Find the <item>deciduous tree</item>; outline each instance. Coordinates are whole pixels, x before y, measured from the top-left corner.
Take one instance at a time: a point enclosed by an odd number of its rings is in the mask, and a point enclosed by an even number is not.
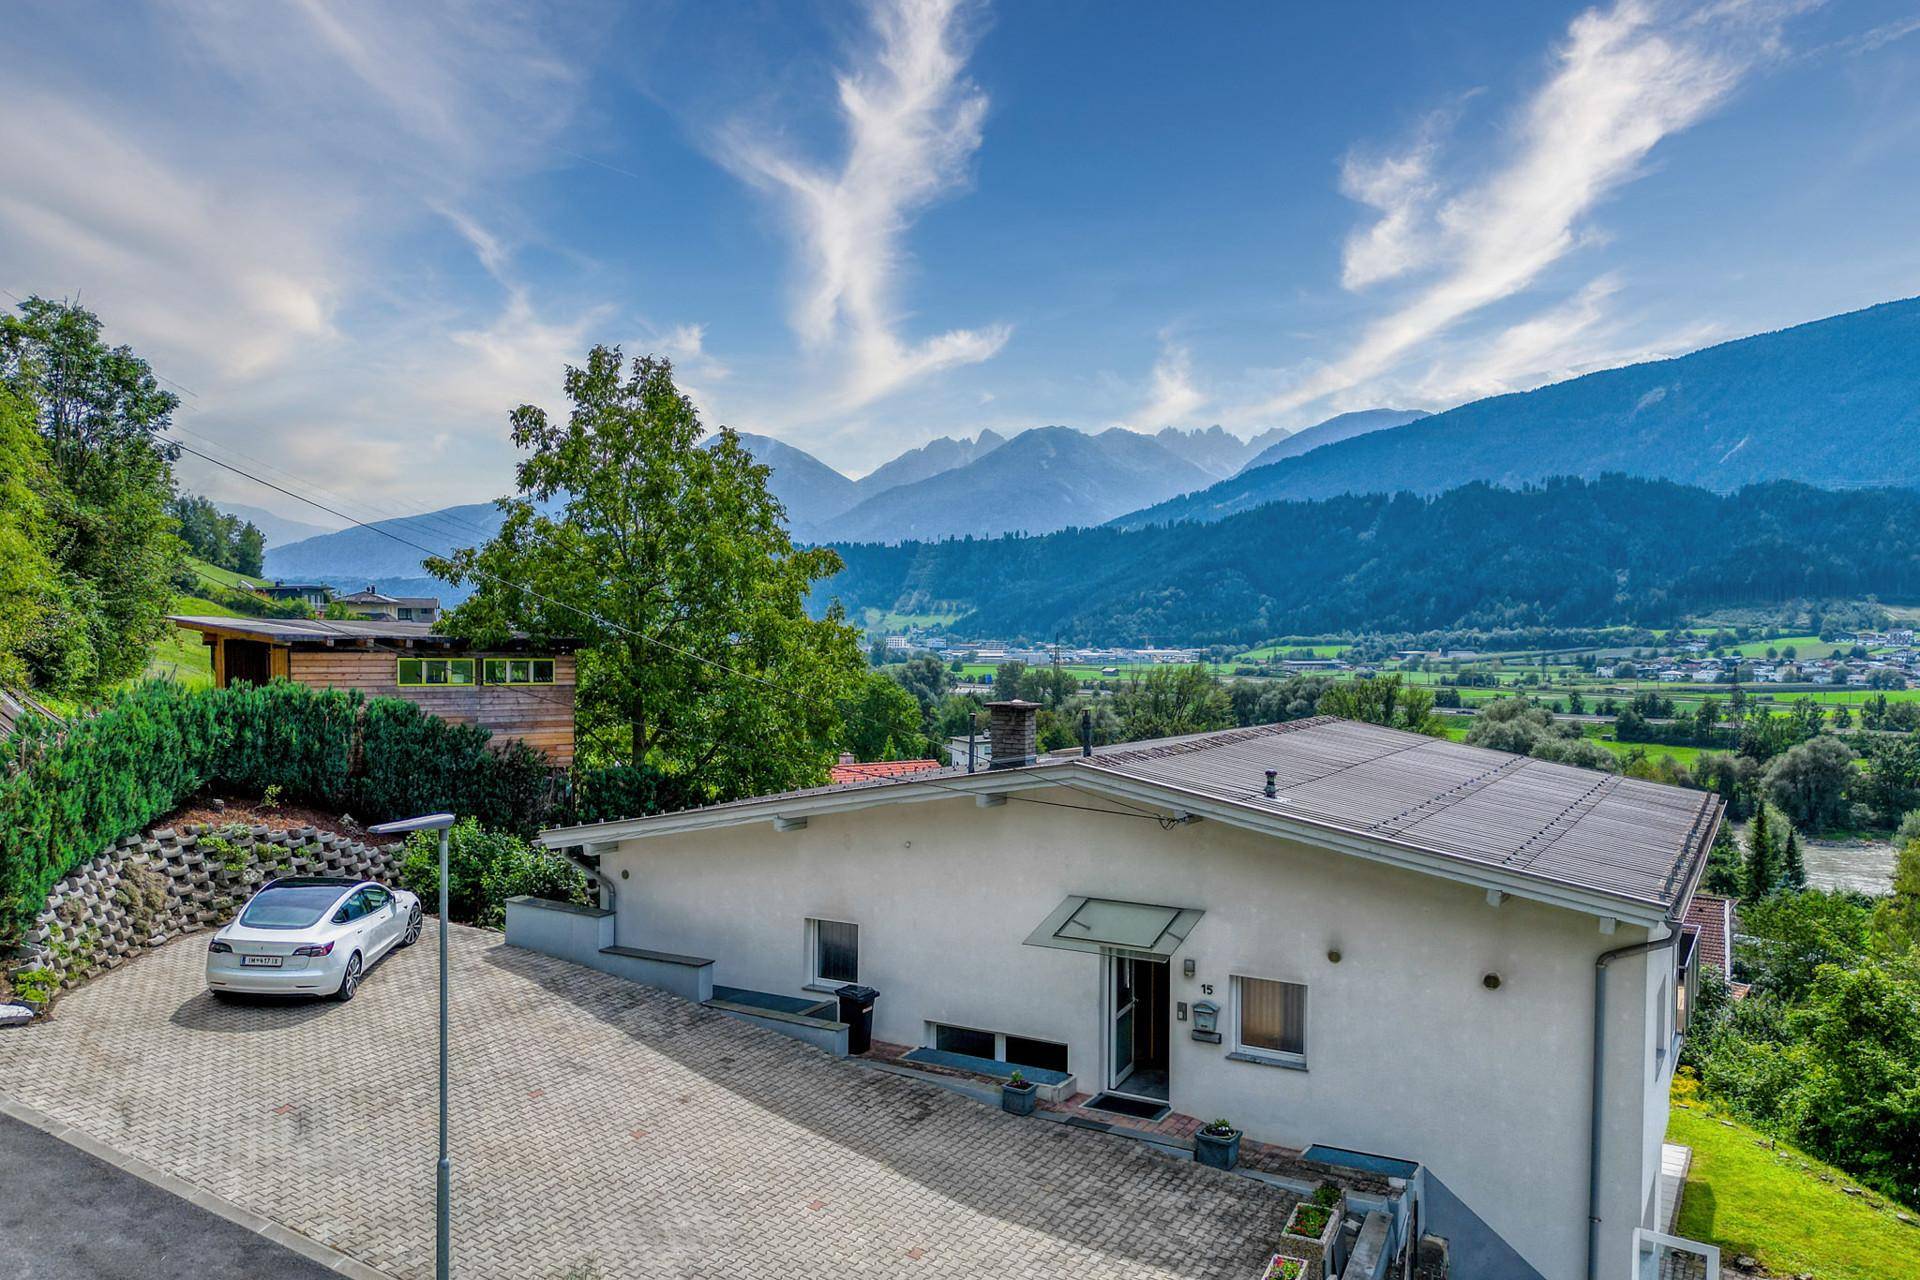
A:
[[[449,631],[484,641],[521,630],[539,641],[563,636],[581,641],[576,719],[588,759],[651,765],[696,796],[731,797],[821,782],[843,739],[841,701],[866,674],[855,634],[836,608],[817,621],[803,607],[810,586],[841,567],[832,550],[795,548],[784,526],[784,510],[767,490],[768,473],[725,427],[708,440],[693,403],[674,384],[670,362],[647,355],[626,364],[619,349],[601,346],[565,375],[572,412],[561,421],[528,404],[511,414],[512,441],[528,454],[516,469],[518,495],[500,501],[506,520],[489,544],[428,561],[429,570],[457,585],[472,581],[476,594],[446,617]]]

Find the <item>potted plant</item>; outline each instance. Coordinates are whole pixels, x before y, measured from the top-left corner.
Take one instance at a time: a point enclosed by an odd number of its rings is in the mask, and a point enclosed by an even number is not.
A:
[[[1305,1280],[1306,1272],[1305,1260],[1275,1252],[1271,1257],[1261,1275],[1261,1280]]]
[[[1240,1144],[1242,1133],[1224,1118],[1219,1118],[1201,1128],[1195,1135],[1195,1159],[1199,1164],[1228,1171],[1237,1165]]]
[[[1026,1116],[1033,1114],[1037,1103],[1037,1085],[1026,1080],[1020,1070],[1015,1069],[1003,1084],[1001,1092],[1001,1103],[1003,1111],[1013,1115]]]

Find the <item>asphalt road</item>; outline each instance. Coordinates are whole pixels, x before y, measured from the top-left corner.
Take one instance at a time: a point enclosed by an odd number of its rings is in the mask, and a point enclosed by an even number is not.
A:
[[[337,1273],[8,1116],[0,1115],[0,1275],[21,1280],[206,1280],[322,1280]]]

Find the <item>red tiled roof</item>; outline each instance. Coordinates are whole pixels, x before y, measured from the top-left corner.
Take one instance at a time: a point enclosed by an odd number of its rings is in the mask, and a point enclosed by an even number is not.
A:
[[[1730,940],[1735,928],[1733,911],[1736,900],[1705,893],[1695,893],[1688,905],[1684,920],[1684,927],[1699,934],[1698,955],[1702,963],[1714,965],[1725,976],[1730,976]]]
[[[912,760],[844,763],[831,766],[830,775],[833,785],[889,778],[943,768],[939,761],[930,759]]]

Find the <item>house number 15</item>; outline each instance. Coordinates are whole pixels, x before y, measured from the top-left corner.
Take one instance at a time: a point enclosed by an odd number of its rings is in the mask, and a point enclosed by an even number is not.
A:
[[[1213,984],[1202,984],[1202,988],[1203,994],[1210,996],[1213,994],[1214,990]]]

